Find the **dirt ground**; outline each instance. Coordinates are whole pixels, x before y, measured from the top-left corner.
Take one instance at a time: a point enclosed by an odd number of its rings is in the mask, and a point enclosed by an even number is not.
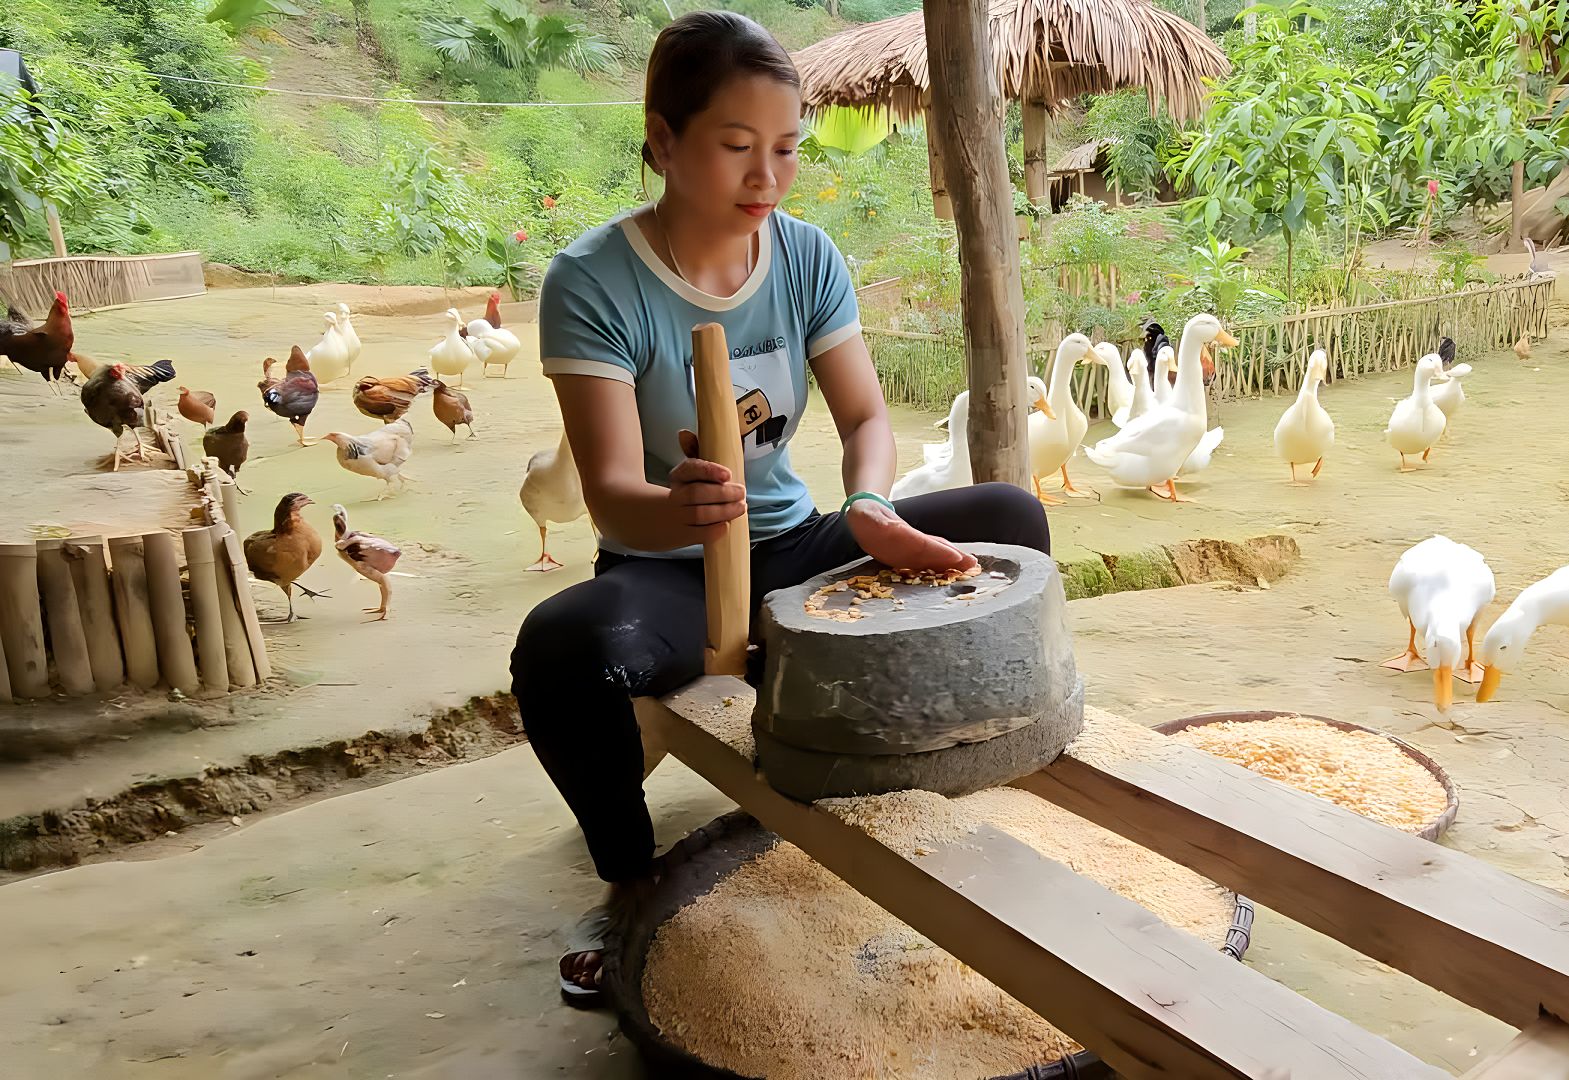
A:
[[[0,973],[0,1056],[20,1077],[643,1076],[609,1017],[576,1013],[557,1004],[552,973],[565,925],[598,891],[571,819],[525,747],[258,820],[194,830],[124,851],[129,858],[18,881],[0,888],[0,921],[14,944]],[[1286,531],[1302,545],[1302,563],[1271,589],[1199,586],[1079,600],[1069,606],[1077,656],[1091,702],[1148,723],[1213,710],[1275,708],[1323,713],[1399,733],[1440,761],[1461,789],[1460,818],[1445,842],[1556,889],[1569,883],[1569,805],[1565,798],[1569,630],[1544,627],[1494,702],[1481,707],[1462,695],[1446,717],[1433,711],[1429,680],[1377,667],[1404,644],[1404,627],[1384,584],[1401,550],[1438,530],[1487,554],[1500,585],[1491,620],[1522,586],[1568,561],[1569,491],[1555,453],[1562,440],[1557,402],[1569,394],[1569,341],[1560,312],[1552,335],[1525,364],[1506,351],[1477,358],[1451,438],[1420,472],[1400,476],[1381,434],[1393,401],[1409,391],[1409,373],[1328,386],[1321,397],[1338,424],[1338,443],[1316,485],[1292,488],[1268,435],[1287,398],[1222,406],[1226,440],[1184,507],[1113,488],[1098,468],[1078,458],[1073,475],[1103,494],[1051,512],[1057,554],[1065,559],[1196,537],[1237,538]],[[357,526],[397,539],[407,550],[389,624],[358,625],[372,588],[326,561],[308,579],[334,596],[304,607],[311,621],[271,630],[269,643],[293,690],[238,699],[220,725],[83,747],[70,757],[0,767],[0,814],[63,803],[143,777],[380,725],[415,724],[422,710],[501,686],[515,625],[530,603],[586,574],[591,542],[585,522],[564,529],[557,554],[569,568],[544,577],[520,573],[537,551],[514,494],[529,452],[555,442],[557,418],[548,388],[525,356],[507,379],[473,383],[480,439],[449,448],[421,419],[410,493],[376,505],[374,483],[340,472],[326,447],[290,450],[287,425],[257,409],[241,528],[260,527],[281,492],[309,491],[325,531],[331,502],[345,501]],[[312,340],[325,292],[254,289],[84,318],[83,348],[144,358],[173,355],[186,384],[215,390],[222,408],[253,407],[259,356]],[[1459,1073],[1510,1035],[1505,1027],[1292,923],[1261,912],[1249,963],[1427,1059]],[[438,335],[439,314],[357,319],[369,372],[407,370]],[[673,761],[651,778],[648,795],[664,839],[724,812],[727,802]],[[75,456],[88,469],[102,440],[74,405],[25,410],[28,452]],[[837,461],[826,412],[812,411],[793,455],[823,506],[837,501]],[[327,394],[310,431],[369,429],[342,393]],[[913,465],[932,418],[899,414],[901,461]],[[0,374],[0,401],[36,392],[20,379]]]

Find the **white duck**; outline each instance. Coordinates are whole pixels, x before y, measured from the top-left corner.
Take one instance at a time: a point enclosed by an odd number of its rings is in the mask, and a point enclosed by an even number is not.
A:
[[[1444,382],[1448,377],[1442,370],[1440,357],[1436,354],[1427,354],[1416,363],[1413,393],[1396,404],[1385,433],[1387,442],[1401,454],[1400,472],[1411,471],[1405,460],[1408,455],[1420,454],[1425,462],[1431,449],[1441,437],[1446,425],[1444,414],[1434,401],[1430,387],[1433,381]]]
[[[1462,363],[1451,366],[1445,371],[1446,379],[1432,393],[1433,402],[1445,416],[1444,434],[1447,434],[1449,422],[1459,411],[1466,401],[1462,380],[1472,372],[1471,365]]]
[[[924,463],[896,481],[890,494],[894,500],[968,485],[973,482],[967,442],[967,420],[969,393],[966,389],[954,399],[946,419],[937,424],[948,428],[948,441],[943,444],[928,444],[923,447]]]
[[[482,376],[489,377],[488,368],[493,365],[501,366],[504,379],[509,364],[521,351],[521,342],[510,330],[493,326],[487,319],[482,318],[469,322],[466,327],[466,343],[482,366]]]
[[[576,520],[587,513],[580,480],[568,439],[564,431],[557,448],[537,452],[530,457],[519,493],[521,504],[540,530],[541,554],[539,559],[527,569],[531,571],[547,572],[563,565],[548,554],[546,543],[548,523],[566,524]]]
[[[1154,371],[1152,375],[1153,389],[1157,404],[1169,403],[1175,393],[1175,386],[1169,376],[1171,372],[1178,370],[1176,355],[1170,346],[1163,346],[1157,354]]]
[[[316,377],[318,385],[324,385],[346,375],[350,366],[349,346],[341,331],[336,313],[327,311],[324,315],[325,329],[321,338],[306,354],[312,374]]]
[[[1121,485],[1144,487],[1160,497],[1179,502],[1174,479],[1204,437],[1204,391],[1201,366],[1201,349],[1211,342],[1234,346],[1236,342],[1213,315],[1201,314],[1190,319],[1184,329],[1178,356],[1178,380],[1173,401],[1156,405],[1116,434],[1087,449],[1090,459],[1110,471],[1114,481]],[[1166,495],[1155,490],[1158,485],[1165,485]]]
[[[458,331],[463,325],[461,317],[456,308],[449,308],[446,313],[449,323],[447,334],[438,344],[429,350],[430,367],[438,377],[456,376],[461,387],[464,372],[476,360],[475,355]]]
[[[1150,380],[1146,355],[1141,348],[1135,347],[1129,355],[1126,366],[1133,395],[1132,403],[1125,421],[1118,427],[1124,427],[1149,411],[1155,404],[1154,392]]]
[[[352,374],[353,363],[358,359],[362,351],[362,344],[352,321],[352,314],[347,304],[341,302],[337,304],[338,314],[338,328],[343,337],[348,350],[348,361],[349,373]]]
[[[1197,400],[1206,429],[1198,446],[1188,457],[1179,471],[1179,477],[1193,475],[1207,468],[1211,462],[1214,451],[1224,439],[1224,429],[1220,426],[1210,430],[1207,426],[1208,414],[1208,390]],[[1171,395],[1167,400],[1173,400],[1175,395],[1169,375],[1177,370],[1175,355],[1169,347],[1163,347],[1160,353],[1161,361],[1157,366],[1157,383],[1162,387],[1168,388]],[[1206,353],[1201,348],[1201,358]]]
[[[1083,441],[1088,428],[1088,419],[1072,397],[1072,379],[1074,368],[1091,350],[1089,339],[1083,334],[1075,333],[1064,337],[1056,350],[1047,391],[1044,415],[1038,412],[1030,416],[1032,472],[1039,476],[1061,471],[1064,492],[1076,495],[1085,494],[1071,484],[1066,465]],[[1043,494],[1042,499],[1049,504],[1059,504],[1060,500]],[[1041,449],[1037,452],[1037,430]]]
[[[1274,429],[1274,444],[1277,455],[1290,464],[1293,483],[1298,483],[1295,471],[1298,464],[1314,463],[1311,475],[1315,478],[1321,469],[1324,458],[1334,443],[1335,427],[1332,419],[1318,400],[1318,387],[1327,377],[1327,355],[1323,349],[1316,349],[1310,354],[1296,401],[1285,411]]]
[[[1106,367],[1108,375],[1108,403],[1113,424],[1119,429],[1127,423],[1134,398],[1134,386],[1115,344],[1106,340],[1095,345],[1088,360]]]
[[[1569,625],[1569,566],[1565,566],[1524,589],[1486,633],[1479,652],[1482,674],[1476,700],[1485,703],[1494,695],[1503,675],[1514,668],[1522,658],[1527,644],[1535,630],[1543,624]]]
[[[1467,682],[1476,682],[1481,676],[1475,664],[1475,628],[1481,612],[1496,595],[1494,576],[1480,552],[1438,534],[1410,548],[1401,556],[1389,580],[1389,590],[1411,626],[1406,651],[1381,665],[1403,672],[1434,667],[1434,700],[1439,709],[1447,709],[1452,701],[1451,677],[1457,674]],[[1420,632],[1427,660],[1418,652],[1416,642]],[[1465,661],[1461,663],[1461,638],[1466,644]]]

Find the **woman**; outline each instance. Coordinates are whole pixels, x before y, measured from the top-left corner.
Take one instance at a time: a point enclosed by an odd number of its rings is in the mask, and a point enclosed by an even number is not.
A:
[[[642,794],[643,754],[630,699],[671,691],[702,673],[705,615],[701,546],[749,511],[754,611],[762,596],[867,554],[897,568],[966,568],[975,562],[951,542],[990,541],[1050,549],[1044,512],[1033,496],[1008,484],[981,485],[889,503],[896,448],[843,260],[822,231],[776,211],[796,177],[801,108],[798,76],[782,47],[759,24],[727,12],[685,14],[660,32],[647,67],[645,163],[666,181],[660,201],[586,233],[553,259],[540,296],[541,355],[556,392],[600,545],[594,577],[544,600],[526,617],[512,657],[513,687],[530,743],[575,815],[613,903],[630,904],[657,874],[652,825]],[[746,400],[744,488],[725,468],[702,459],[696,441],[690,338],[692,326],[712,320],[725,327],[738,401]],[[809,363],[843,442],[844,504],[837,513],[819,514],[789,461],[788,447],[806,400]],[[561,965],[562,991],[576,1005],[596,1001],[603,910],[587,916]]]

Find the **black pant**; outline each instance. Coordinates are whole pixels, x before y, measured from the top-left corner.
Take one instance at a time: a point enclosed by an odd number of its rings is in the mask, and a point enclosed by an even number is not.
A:
[[[594,578],[568,588],[537,605],[523,622],[511,660],[513,687],[525,729],[537,756],[577,818],[600,877],[612,883],[646,875],[654,852],[653,827],[642,792],[643,754],[631,698],[664,695],[701,675],[706,635],[704,581],[701,559],[655,559],[600,553]],[[1030,493],[1008,484],[991,483],[915,497],[898,502],[899,515],[921,531],[953,541],[1008,543],[1050,553],[1049,533],[1042,506]],[[838,512],[814,517],[791,531],[753,546],[751,572],[753,614],[767,592],[794,585],[863,556]]]

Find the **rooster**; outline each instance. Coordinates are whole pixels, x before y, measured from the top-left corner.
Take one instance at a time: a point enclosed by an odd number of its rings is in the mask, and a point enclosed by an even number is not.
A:
[[[251,534],[244,540],[243,549],[249,570],[254,577],[276,584],[284,592],[289,604],[287,622],[293,622],[300,618],[293,610],[292,589],[297,587],[310,598],[327,597],[327,593],[309,589],[297,581],[320,556],[323,546],[321,535],[302,516],[303,509],[314,503],[303,493],[291,493],[283,496],[275,508],[273,529]]]
[[[493,291],[488,298],[484,319],[493,329],[502,329],[502,323],[499,311],[499,306],[501,295],[499,291]],[[470,335],[467,327],[459,326],[459,337],[466,338]]]
[[[249,417],[244,410],[235,412],[225,425],[206,428],[203,439],[203,454],[217,459],[220,469],[234,480],[239,494],[250,494],[237,484],[238,472],[248,458],[249,446],[246,427]]]
[[[379,617],[378,622],[387,619],[391,590],[388,578],[401,555],[401,550],[386,539],[348,528],[346,508],[337,503],[333,507],[334,516],[335,548],[340,557],[361,576],[378,585],[380,592],[380,607],[362,609]]]
[[[406,416],[360,437],[340,432],[328,433],[323,439],[337,446],[337,461],[347,471],[382,480],[387,485],[378,496],[378,502],[391,491],[393,480],[398,480],[400,488],[405,482],[399,471],[412,454],[413,428]]]
[[[389,423],[403,416],[412,405],[415,397],[432,387],[434,381],[426,369],[421,368],[407,375],[384,378],[364,376],[357,381],[352,392],[353,405],[364,415]]]
[[[142,394],[127,375],[127,365],[113,364],[96,370],[88,379],[81,392],[81,402],[85,412],[95,423],[112,431],[115,437],[113,470],[117,472],[120,461],[120,441],[126,428],[130,428],[136,441],[135,461],[147,461],[137,428],[143,423],[145,408]]]
[[[165,358],[148,365],[119,364],[125,371],[124,377],[144,395],[160,384],[172,381],[177,376],[172,360]],[[85,379],[89,379],[103,367],[100,363],[83,355],[72,353],[69,360],[76,365],[78,371]]]
[[[272,376],[271,369],[277,362],[273,357],[266,358],[263,365],[263,379],[257,384],[265,407],[275,414],[287,420],[294,426],[299,444],[308,445],[304,437],[304,427],[319,398],[319,388],[303,350],[295,344],[285,366],[285,373],[281,379]]]
[[[66,294],[57,291],[49,313],[42,327],[33,328],[23,314],[8,305],[7,317],[0,325],[0,355],[5,355],[16,366],[38,372],[57,396],[60,392],[57,385],[64,373],[75,339]]]

